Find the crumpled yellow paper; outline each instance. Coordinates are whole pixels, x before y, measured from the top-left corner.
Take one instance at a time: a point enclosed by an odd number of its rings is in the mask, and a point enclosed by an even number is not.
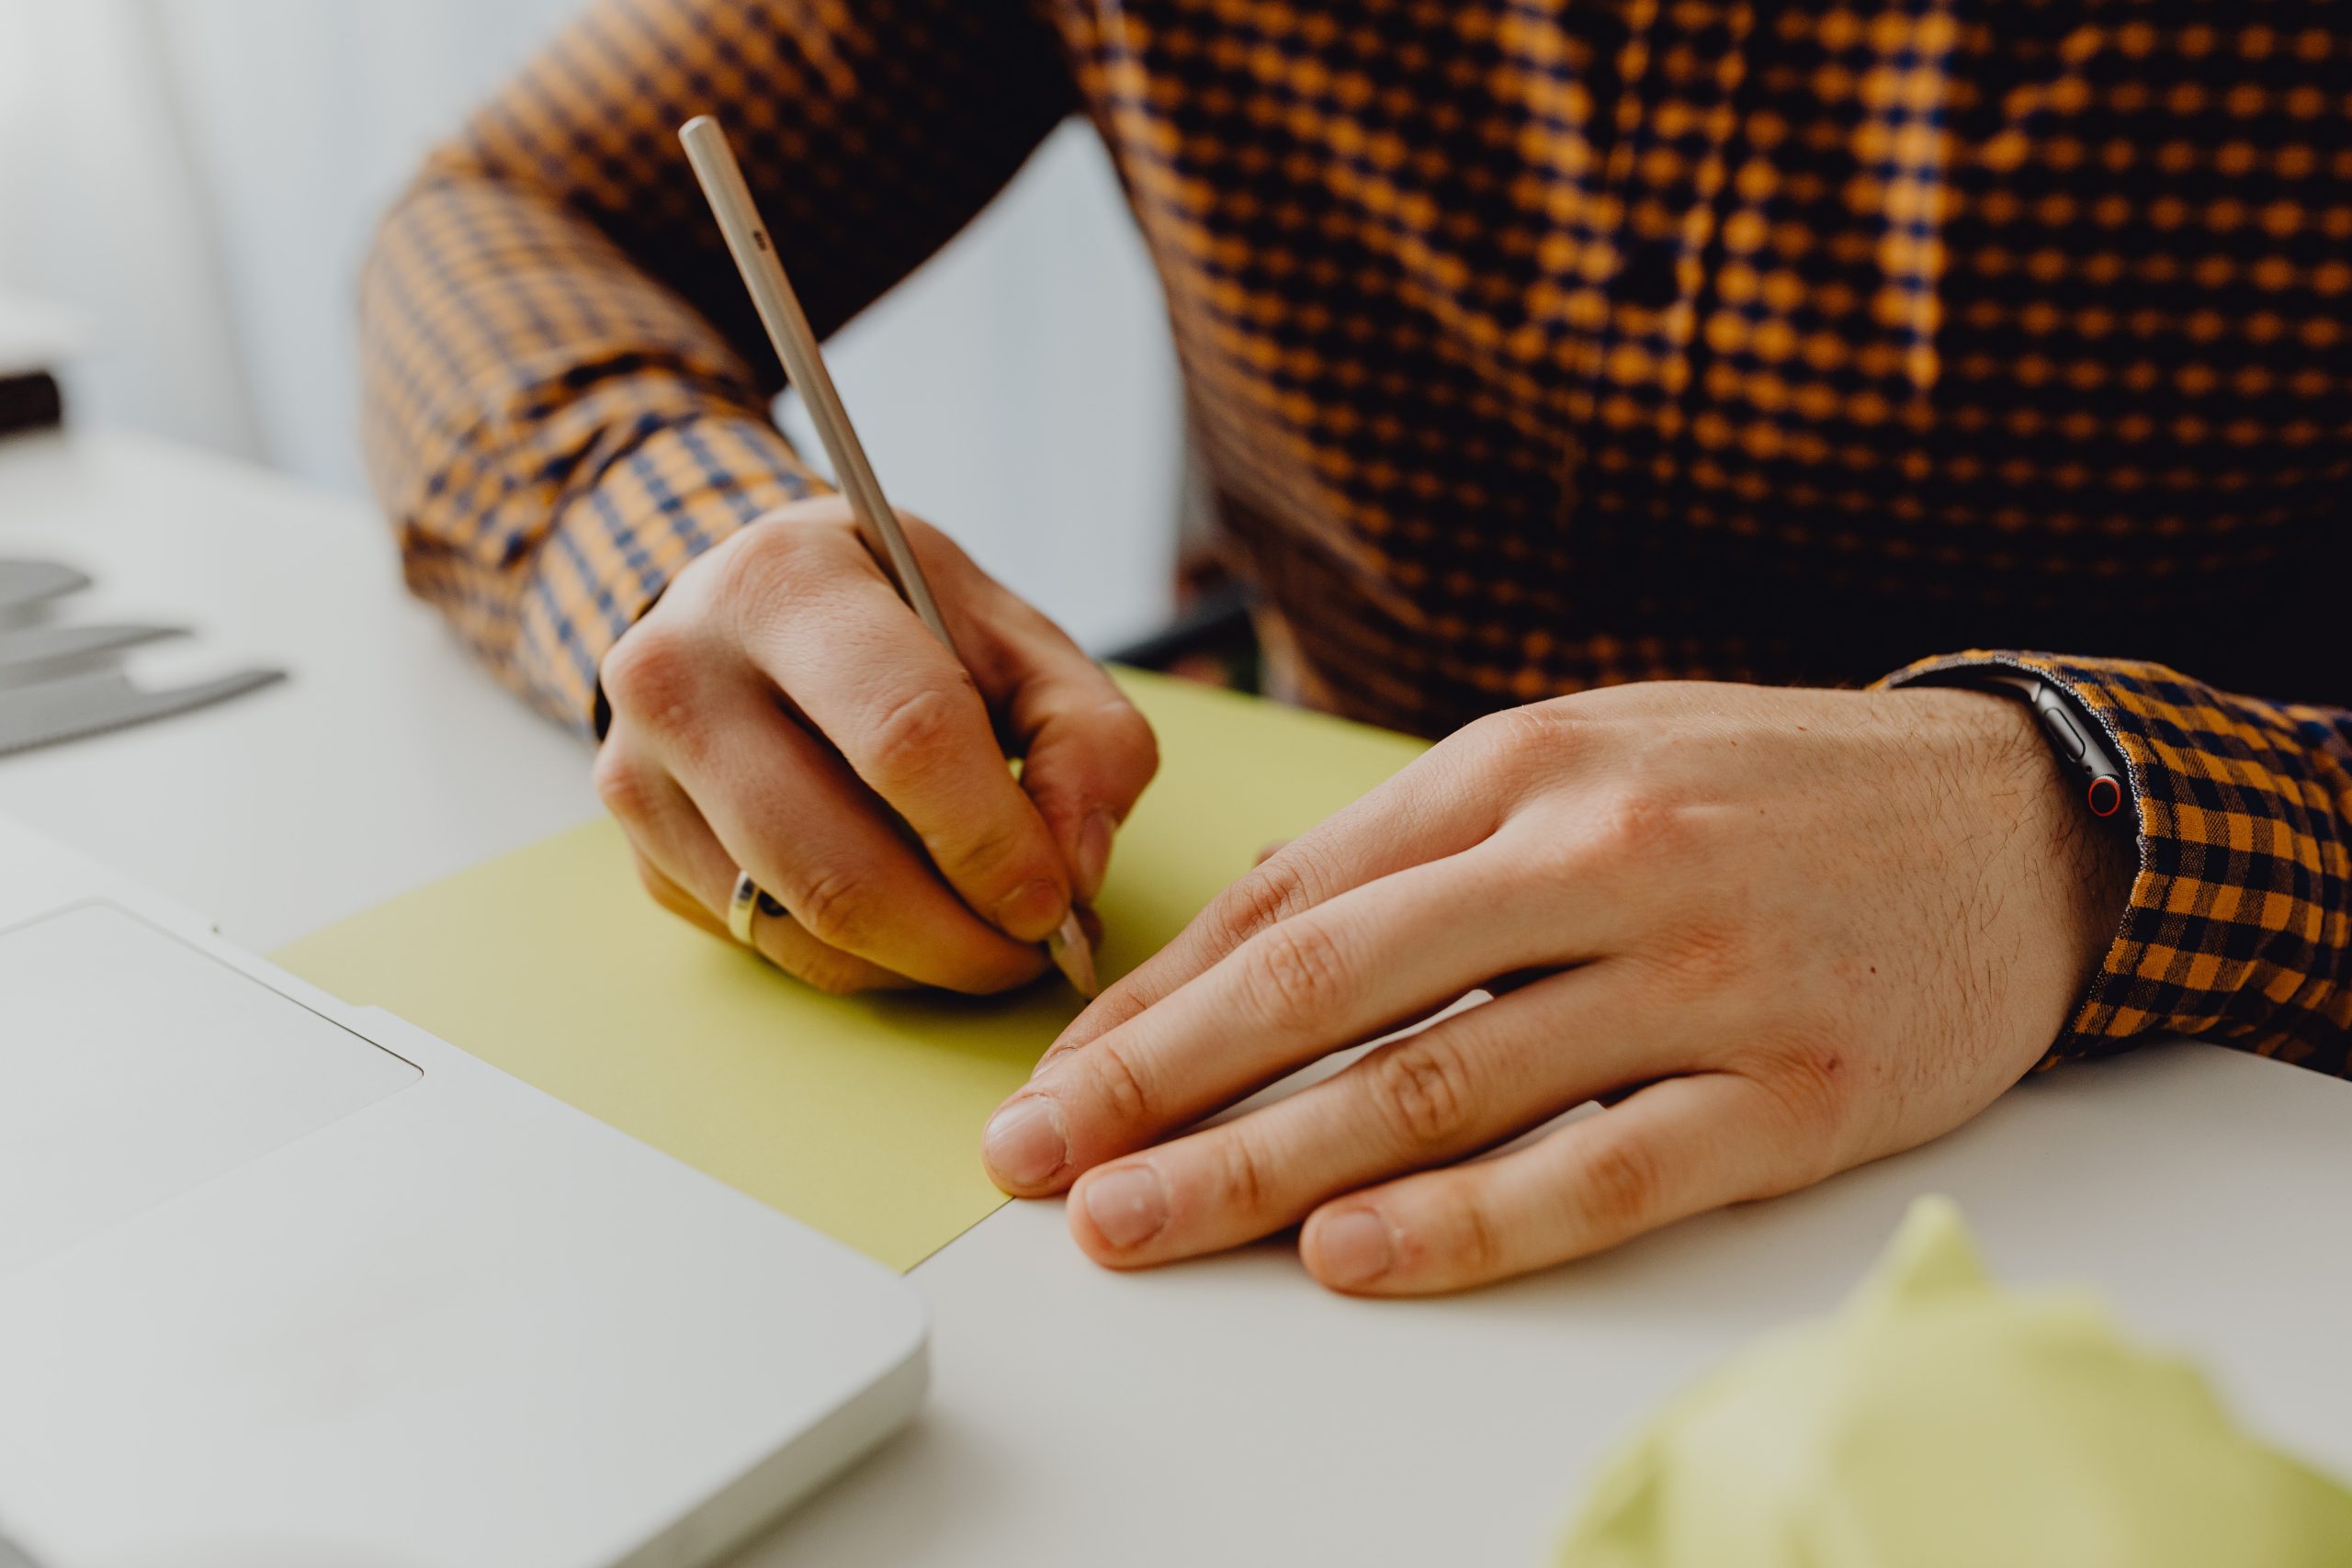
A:
[[[1949,1199],[1917,1201],[1871,1276],[1835,1316],[1770,1335],[1682,1394],[1604,1468],[1556,1559],[1566,1568],[2340,1568],[2352,1563],[2352,1492],[2237,1428],[2195,1367],[2129,1344],[2098,1301],[2077,1292],[2008,1292],[1988,1276]]]

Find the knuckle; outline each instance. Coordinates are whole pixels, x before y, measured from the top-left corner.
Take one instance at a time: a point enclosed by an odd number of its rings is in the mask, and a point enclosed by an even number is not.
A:
[[[1295,842],[1269,861],[1252,870],[1219,897],[1213,910],[1216,929],[1228,946],[1235,945],[1310,907],[1315,900],[1308,855]]]
[[[1508,776],[1542,772],[1557,764],[1572,739],[1577,722],[1562,703],[1555,701],[1506,708],[1476,720],[1462,734],[1483,767],[1500,770]]]
[[[609,703],[656,731],[672,729],[685,711],[696,679],[695,660],[688,638],[663,622],[647,619],[630,629],[607,651],[599,671]]]
[[[788,903],[793,919],[810,935],[829,946],[854,950],[868,943],[877,930],[879,914],[869,881],[853,868],[835,866],[817,870],[801,876]]]
[[[1467,1282],[1488,1279],[1505,1271],[1506,1258],[1498,1225],[1477,1188],[1465,1183],[1436,1210],[1435,1226],[1446,1269],[1455,1280]]]
[[[1580,1174],[1582,1206],[1603,1235],[1620,1235],[1641,1229],[1657,1211],[1664,1187],[1664,1174],[1657,1147],[1645,1139],[1620,1136],[1601,1138],[1587,1155]]]
[[[1273,926],[1255,938],[1244,972],[1244,989],[1259,1017],[1276,1027],[1304,1027],[1317,1022],[1344,1000],[1349,983],[1347,964],[1338,942],[1321,921],[1303,916]]]
[[[893,700],[877,716],[865,737],[864,760],[869,781],[887,790],[889,785],[917,779],[952,753],[956,732],[967,711],[963,690],[927,683]]]
[[[1307,869],[1311,858],[1297,843],[1234,884],[1218,901],[1218,925],[1238,943],[1315,903],[1315,885]]]
[[[1781,1121],[1792,1148],[1819,1151],[1826,1160],[1852,1098],[1852,1067],[1846,1052],[1831,1042],[1803,1039],[1764,1049],[1753,1071],[1754,1080],[1769,1098],[1770,1111]]]
[[[1618,794],[1601,807],[1596,825],[1606,853],[1622,864],[1639,867],[1654,866],[1662,859],[1673,857],[1687,846],[1690,824],[1690,813],[1681,802],[1654,789],[1630,789]]]
[[[1244,1124],[1238,1124],[1218,1143],[1217,1177],[1223,1207],[1240,1215],[1253,1217],[1265,1213],[1275,1193],[1269,1162]]]
[[[809,569],[810,547],[824,530],[807,522],[776,519],[743,530],[731,540],[706,557],[707,570],[701,589],[712,603],[723,605],[765,605],[793,595],[803,586]]]
[[[1017,826],[991,822],[977,829],[962,840],[935,852],[941,871],[956,885],[987,880],[1014,865],[1028,844],[1027,837]]]
[[[1566,737],[1575,723],[1565,705],[1558,702],[1539,702],[1502,709],[1477,721],[1485,740],[1491,746],[1512,750],[1556,745]]]
[[[1475,1088],[1461,1051],[1441,1039],[1423,1035],[1384,1048],[1370,1059],[1374,1097],[1409,1148],[1425,1151],[1441,1149],[1455,1144],[1469,1129],[1475,1115]]]
[[[1125,1124],[1147,1123],[1153,1120],[1154,1099],[1145,1076],[1130,1051],[1114,1036],[1105,1036],[1086,1050],[1080,1059],[1088,1070],[1102,1100],[1116,1120]]]
[[[1534,849],[1530,860],[1542,875],[1566,878],[1580,884],[1604,883],[1629,893],[1654,887],[1670,867],[1691,856],[1694,813],[1683,802],[1650,788],[1621,788],[1595,800],[1567,829]]]
[[[1647,939],[1645,949],[1652,968],[1681,995],[1714,993],[1737,984],[1749,974],[1756,961],[1747,934],[1736,923],[1704,916],[1691,916],[1669,921]]]
[[[641,766],[627,758],[618,749],[608,745],[595,759],[592,771],[592,783],[599,799],[610,814],[624,822],[641,821],[651,816],[658,786],[653,777]],[[640,875],[649,874],[649,864],[640,855],[637,861]]]

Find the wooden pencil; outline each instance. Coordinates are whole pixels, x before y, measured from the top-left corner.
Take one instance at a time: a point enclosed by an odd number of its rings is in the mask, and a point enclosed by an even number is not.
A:
[[[681,141],[775,350],[801,397],[823,445],[867,548],[910,606],[960,665],[964,660],[895,513],[888,505],[825,364],[819,344],[720,125],[707,114],[689,120],[679,131]],[[1046,945],[1056,965],[1081,994],[1091,998],[1098,987],[1091,944],[1073,908]]]

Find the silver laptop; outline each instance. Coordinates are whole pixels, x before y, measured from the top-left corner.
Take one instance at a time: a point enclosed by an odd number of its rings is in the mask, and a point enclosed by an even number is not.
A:
[[[903,1422],[922,1394],[926,1326],[919,1298],[883,1268],[379,1011],[350,1009],[221,942],[198,919],[0,818],[0,1564],[50,1568],[663,1568],[708,1561]]]

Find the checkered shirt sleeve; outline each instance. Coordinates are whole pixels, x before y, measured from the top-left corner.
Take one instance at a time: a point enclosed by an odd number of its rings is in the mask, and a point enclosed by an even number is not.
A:
[[[810,0],[611,0],[590,8],[441,150],[389,215],[362,277],[365,444],[373,479],[398,531],[408,583],[441,609],[484,663],[552,716],[587,728],[602,655],[696,553],[817,484],[768,420],[767,404],[782,380],[675,140],[675,127],[705,111],[726,122],[818,331],[828,333],[937,249],[996,192],[1070,104],[1063,60],[1033,17],[984,0],[867,0],[853,7]]]
[[[1974,651],[1921,661],[1893,677],[1896,683],[1990,665],[2032,669],[2059,682],[2106,733],[2126,763],[2137,815],[2138,869],[2120,928],[2069,1028],[2044,1064],[2113,1052],[2154,1032],[2196,1035],[2341,1076],[2352,1071],[2352,856],[2347,856],[2346,814],[2352,814],[2352,712],[2228,694],[2159,664],[2034,653]]]

